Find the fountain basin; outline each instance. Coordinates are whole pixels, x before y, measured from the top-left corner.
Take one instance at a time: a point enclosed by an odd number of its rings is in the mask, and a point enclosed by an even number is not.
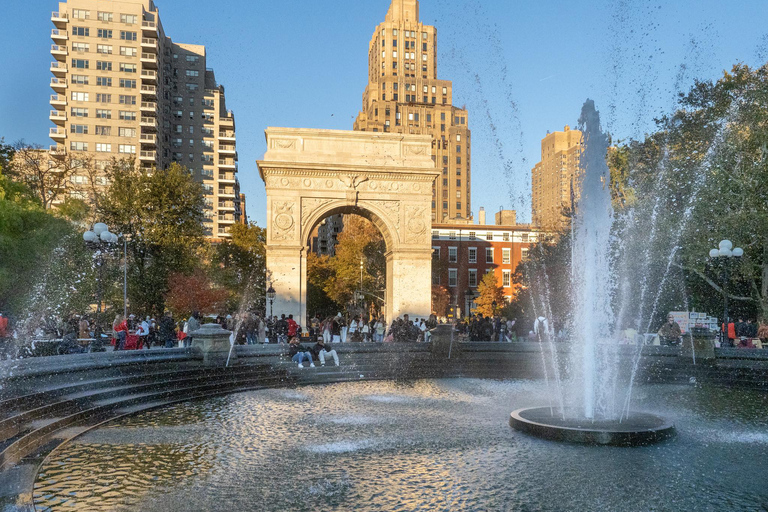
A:
[[[559,409],[554,409],[554,416],[550,407],[521,408],[511,413],[509,422],[511,427],[517,430],[537,437],[554,441],[595,445],[626,446],[643,446],[657,443],[673,437],[675,433],[675,425],[661,417],[649,413],[639,412],[631,412],[629,416],[620,422],[615,420],[592,420],[576,417],[572,414],[566,414],[565,420]]]

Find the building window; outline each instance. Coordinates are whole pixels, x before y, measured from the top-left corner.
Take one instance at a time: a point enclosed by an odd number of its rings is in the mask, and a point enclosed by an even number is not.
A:
[[[121,40],[132,41],[136,41],[137,39],[137,33],[132,31],[121,31],[120,34],[120,38]]]
[[[455,247],[449,247],[449,253],[448,260],[451,264],[457,262],[457,248]]]
[[[135,105],[136,103],[136,96],[130,95],[119,95],[119,102],[120,104],[129,105]]]
[[[433,247],[433,260],[435,259],[439,260],[441,255],[441,251],[440,247]]]
[[[448,203],[449,202],[445,201],[443,203],[443,210],[448,210]]]
[[[99,86],[109,87],[112,86],[112,79],[109,77],[97,77],[97,81],[96,85]]]
[[[113,13],[109,12],[97,12],[97,19],[100,21],[105,21],[112,22],[113,20]]]
[[[510,264],[511,262],[511,249],[509,248],[502,248],[502,264]]]
[[[198,77],[199,75],[199,71],[195,70],[186,70],[185,73],[186,76],[191,77]]]
[[[522,242],[527,243],[529,240],[529,234],[527,233],[522,233]]]
[[[97,70],[110,71],[112,70],[112,63],[107,61],[97,61]]]
[[[119,81],[119,87],[124,88],[136,88],[136,80],[134,79],[122,79],[122,77]]]
[[[468,286],[471,287],[477,287],[477,270],[475,269],[469,269],[468,272]]]
[[[72,18],[79,19],[89,19],[90,17],[90,11],[86,10],[78,9],[72,9]]]
[[[137,49],[132,47],[122,47],[121,45],[120,50],[120,55],[124,56],[133,57],[137,56]]]
[[[476,263],[477,261],[477,248],[475,247],[472,247],[468,248],[468,262],[471,263]]]
[[[128,128],[120,127],[119,130],[118,135],[121,137],[135,137],[136,135],[136,129],[134,128]]]
[[[72,92],[71,95],[71,99],[74,101],[89,101],[89,93],[81,92]]]
[[[120,63],[120,64],[119,68],[121,72],[134,73],[138,72],[137,71],[137,65],[135,64]]]
[[[72,27],[72,35],[77,36],[89,36],[89,28],[83,27]]]
[[[89,61],[84,59],[72,59],[72,66],[73,68],[84,69],[88,69],[89,67]]]
[[[135,120],[136,118],[136,113],[132,111],[119,111],[119,119],[124,120]]]
[[[120,145],[118,146],[119,150],[119,153],[130,154],[135,154],[136,152],[136,146],[134,145]]]
[[[111,110],[101,109],[96,109],[96,118],[106,119],[110,119],[112,118],[111,114]]]
[[[112,45],[104,45],[100,44],[98,45],[97,46],[97,53],[106,54],[111,54],[113,53],[113,49]]]
[[[510,287],[511,285],[511,271],[509,270],[503,270],[502,273],[502,286],[505,287]]]
[[[476,232],[472,231],[470,231],[469,234],[469,240],[475,240],[476,238]]]
[[[508,242],[510,239],[510,234],[508,232],[504,232],[502,236],[504,241]]]
[[[71,108],[71,115],[74,117],[88,117],[88,109],[86,108],[73,108],[75,107]]]
[[[137,16],[135,15],[123,14],[120,15],[120,20],[122,23],[131,24],[136,24],[137,22]]]
[[[460,165],[461,163],[461,158],[462,157],[458,156],[456,158],[456,164]]]
[[[199,60],[199,56],[193,55],[187,55],[185,58],[186,62],[195,63],[197,63]]]
[[[111,144],[105,143],[97,143],[96,146],[96,152],[111,152]]]
[[[449,179],[445,178],[443,180],[443,186],[446,187],[448,186],[448,180]]]
[[[88,151],[88,143],[84,142],[77,142],[74,141],[70,142],[70,150],[73,151]]]
[[[449,287],[456,287],[457,285],[457,269],[449,269],[448,272],[448,278],[449,284],[448,282]]]
[[[81,43],[76,42],[72,44],[72,49],[73,51],[82,52],[89,52],[89,44],[85,43]]]
[[[529,249],[527,248],[522,248],[521,251],[521,258],[522,260],[526,260],[528,256],[529,252]]]
[[[110,103],[111,101],[111,94],[97,94],[96,97],[96,102],[103,103]]]
[[[457,210],[461,210],[461,202],[457,202],[456,204],[456,208]]]
[[[451,240],[455,240],[456,238],[456,232],[454,231],[450,231],[449,234],[449,239]]]
[[[70,127],[70,132],[76,134],[88,134],[88,126],[86,125],[82,125],[72,124]]]
[[[439,239],[439,231],[435,230],[433,230],[432,233],[432,239]]]
[[[111,135],[111,127],[107,126],[101,126],[97,125],[96,127],[95,125],[95,131],[96,135],[108,136]]]
[[[72,84],[83,85],[88,85],[89,81],[88,76],[84,75],[76,75],[74,74],[70,76],[70,80]]]
[[[493,263],[494,261],[494,249],[489,247],[488,246],[485,250],[486,256],[486,263]]]
[[[493,233],[491,232],[487,232],[486,235],[486,240],[488,241],[492,241],[493,239]]]
[[[187,90],[190,92],[193,92],[198,90],[198,84],[192,83],[186,83],[185,85]]]
[[[97,32],[97,37],[100,38],[112,38],[112,30],[108,29],[98,29]]]
[[[456,179],[456,185],[457,187],[461,187],[461,179]]]

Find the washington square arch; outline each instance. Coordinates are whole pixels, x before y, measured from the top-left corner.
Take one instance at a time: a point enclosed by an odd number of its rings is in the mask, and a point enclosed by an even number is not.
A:
[[[303,326],[307,319],[307,253],[313,231],[327,216],[343,213],[360,215],[372,221],[381,232],[386,244],[386,314],[388,323],[399,316],[426,317],[431,313],[431,215],[432,185],[438,174],[432,156],[432,136],[349,131],[284,128],[267,128],[266,133],[267,151],[257,166],[266,188],[267,204],[267,276],[277,292],[273,307],[275,314],[291,314]]]

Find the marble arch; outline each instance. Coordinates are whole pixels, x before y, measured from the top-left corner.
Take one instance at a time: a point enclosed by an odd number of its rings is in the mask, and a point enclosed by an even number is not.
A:
[[[405,314],[415,317],[427,316],[431,311],[431,216],[432,184],[438,175],[431,153],[432,136],[348,131],[281,128],[268,128],[265,132],[268,147],[263,159],[257,162],[267,192],[267,270],[277,294],[274,304],[274,314],[291,314],[304,326],[307,320],[306,295],[307,249],[312,231],[324,218],[336,213],[357,213],[370,219],[381,231],[386,242],[387,279],[386,308],[388,322]]]

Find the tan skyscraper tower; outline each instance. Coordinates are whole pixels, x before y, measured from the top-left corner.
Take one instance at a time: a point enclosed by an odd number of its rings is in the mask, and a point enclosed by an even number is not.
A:
[[[241,218],[234,115],[226,107],[223,87],[217,83],[212,69],[206,67],[205,46],[175,43],[165,35],[158,11],[152,0],[70,0],[59,4],[59,10],[53,13],[51,80],[52,90],[50,119],[56,126],[50,129],[50,136],[57,144],[50,149],[54,157],[67,152],[91,156],[97,167],[107,165],[113,157],[135,157],[139,167],[163,169],[175,161],[187,167],[206,189],[206,233],[213,239],[229,237],[228,228]],[[72,196],[83,197],[82,185],[88,176],[73,176],[72,182],[64,192]]]
[[[436,28],[419,23],[419,0],[393,0],[384,22],[377,27],[369,46],[369,82],[363,95],[363,107],[354,124],[354,130],[433,135],[433,153],[437,167],[442,171],[433,188],[432,219],[439,222],[455,218],[466,218],[471,214],[470,195],[471,162],[470,137],[467,110],[452,106],[452,85],[450,81],[437,79],[437,63]]]
[[[556,229],[563,226],[564,219],[562,213],[564,207],[569,207],[571,199],[571,183],[574,187],[574,197],[578,197],[578,188],[576,180],[579,171],[582,148],[582,133],[578,130],[572,130],[566,125],[563,132],[553,132],[546,135],[541,142],[541,160],[532,170],[532,219],[534,226],[546,229]]]

